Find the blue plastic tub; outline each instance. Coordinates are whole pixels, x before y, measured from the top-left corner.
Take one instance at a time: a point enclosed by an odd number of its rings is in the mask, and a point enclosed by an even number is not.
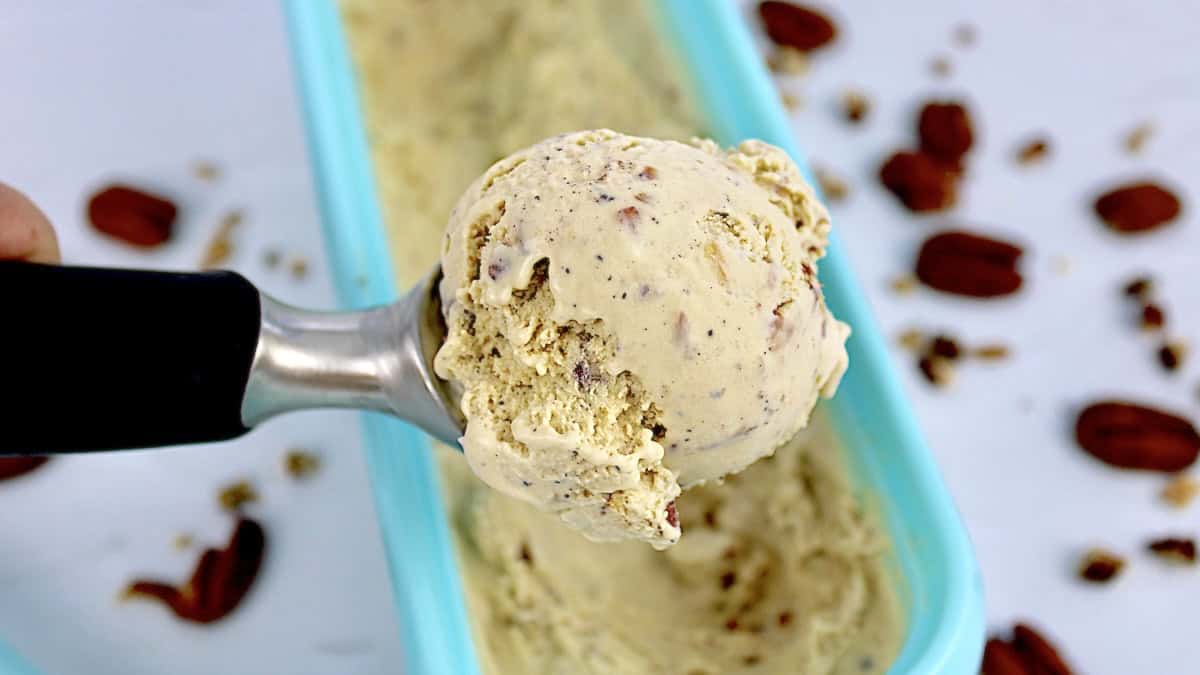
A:
[[[851,366],[835,399],[827,404],[858,485],[878,501],[893,543],[896,575],[907,615],[907,633],[902,651],[889,673],[942,675],[978,673],[984,633],[982,584],[968,538],[890,365],[885,344],[836,236],[829,255],[821,264],[821,275],[830,309],[855,329],[848,345]],[[340,298],[347,308],[393,301],[397,296],[354,77],[336,5],[331,0],[285,0],[321,211]],[[368,414],[366,424],[368,462],[393,580],[409,674],[478,673],[464,598],[429,442],[419,431],[392,419]],[[660,0],[659,11],[664,38],[675,46],[690,73],[716,139],[726,145],[757,137],[787,149],[803,168],[805,163],[753,41],[734,3],[724,0]]]
[[[0,643],[0,671],[6,675],[37,675],[37,672],[17,652],[7,645]]]

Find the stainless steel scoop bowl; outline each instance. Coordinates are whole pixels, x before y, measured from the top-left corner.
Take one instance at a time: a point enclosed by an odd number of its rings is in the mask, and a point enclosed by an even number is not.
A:
[[[455,446],[465,425],[453,386],[433,373],[433,359],[446,334],[437,288],[442,273],[439,267],[394,304],[357,312],[316,312],[294,308],[261,294],[261,329],[241,408],[242,421],[248,428],[282,412],[313,408],[357,408],[389,413],[418,426],[436,438]]]

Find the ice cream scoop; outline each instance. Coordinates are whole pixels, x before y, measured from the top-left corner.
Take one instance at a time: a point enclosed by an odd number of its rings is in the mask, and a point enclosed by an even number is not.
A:
[[[317,312],[288,306],[259,291],[247,280],[232,272],[181,273],[55,266],[0,261],[0,353],[3,357],[0,454],[39,454],[150,447],[231,439],[279,413],[310,408],[356,408],[386,412],[418,425],[438,439],[455,445],[465,425],[450,385],[432,375],[432,359],[445,334],[435,290],[440,268],[392,305],[354,312]]]
[[[683,144],[594,129],[550,138],[497,162],[467,189],[450,215],[443,246],[441,296],[449,331],[435,362],[438,375],[463,385],[462,409],[468,421],[462,443],[473,472],[494,488],[557,513],[595,541],[637,539],[663,549],[677,541],[681,530],[674,501],[682,489],[737,472],[770,453],[805,426],[819,395],[833,393],[845,368],[848,327],[829,314],[815,273],[826,246],[830,219],[793,162],[778,148],[753,140],[724,152],[709,140]]]
[[[448,220],[441,266],[394,305],[357,312],[316,312],[285,306],[232,272],[189,274],[0,263],[5,393],[3,451],[21,454],[157,446],[232,438],[278,413],[306,408],[343,407],[384,411],[419,425],[441,440],[461,443],[474,472],[491,487],[551,511],[594,541],[640,540],[665,549],[682,533],[674,501],[683,489],[739,471],[772,452],[805,425],[819,396],[832,394],[846,366],[847,327],[829,314],[815,273],[830,230],[826,212],[783,150],[753,140],[725,152],[708,140],[685,144],[594,130],[553,137],[499,161],[467,188]]]

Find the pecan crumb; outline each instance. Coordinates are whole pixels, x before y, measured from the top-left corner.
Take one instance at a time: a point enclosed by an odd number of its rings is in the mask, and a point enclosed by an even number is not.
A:
[[[918,368],[927,381],[936,386],[941,387],[951,384],[953,373],[953,368],[950,362],[946,359],[935,356],[921,356],[918,361]]]
[[[1064,255],[1057,255],[1052,260],[1052,267],[1055,274],[1059,276],[1065,276],[1070,273],[1072,267],[1072,263],[1070,258]]]
[[[855,124],[863,122],[869,114],[871,106],[869,101],[864,94],[858,91],[851,90],[843,93],[841,100],[842,113],[846,121]]]
[[[934,337],[930,347],[931,355],[950,360],[955,360],[960,356],[961,352],[960,346],[954,339],[944,335],[938,335]]]
[[[499,258],[488,264],[487,269],[487,273],[489,278],[494,281],[499,279],[499,278],[507,269],[507,263],[505,259]]]
[[[921,349],[924,343],[924,337],[923,333],[915,329],[910,329],[901,333],[898,337],[897,341],[900,346],[910,351],[917,351]]]
[[[720,587],[724,590],[731,588],[736,582],[736,573],[732,571],[728,571],[721,575],[719,581]]]
[[[237,208],[228,212],[221,220],[216,231],[206,246],[205,252],[200,264],[200,269],[205,270],[213,269],[227,262],[233,253],[235,248],[231,237],[233,230],[243,221],[243,212]]]
[[[1153,289],[1153,282],[1151,278],[1142,276],[1133,279],[1123,288],[1123,292],[1126,296],[1138,298],[1145,298]]]
[[[576,363],[572,371],[572,374],[580,390],[585,391],[590,390],[600,383],[604,382],[606,378],[603,371],[593,370],[592,365],[588,360],[582,359]]]
[[[1048,139],[1038,137],[1029,140],[1019,147],[1016,154],[1016,160],[1019,165],[1029,165],[1038,163],[1045,159],[1049,153],[1049,143]]]
[[[222,508],[232,512],[239,512],[244,504],[258,501],[258,493],[248,481],[242,480],[226,486],[218,492],[218,500]]]
[[[191,547],[193,543],[193,538],[191,534],[185,533],[180,533],[173,539],[173,545],[174,549],[182,551]]]
[[[657,178],[657,170],[652,166],[646,166],[639,172],[638,177],[645,180],[653,180]]]
[[[948,57],[944,56],[937,56],[931,62],[930,67],[933,74],[938,77],[948,77],[952,72],[952,66]]]
[[[276,269],[282,260],[282,255],[277,249],[269,249],[263,253],[263,265],[269,269]]]
[[[216,180],[220,177],[220,167],[213,162],[205,160],[198,160],[192,164],[192,171],[195,178],[205,182],[212,182]]]
[[[1125,137],[1123,141],[1123,146],[1126,152],[1131,155],[1136,155],[1140,154],[1151,137],[1154,131],[1153,127],[1150,123],[1145,122],[1132,129]]]
[[[780,626],[785,626],[789,625],[792,621],[794,617],[793,612],[789,610],[785,610],[778,615],[777,619]]]
[[[1158,351],[1158,358],[1161,365],[1166,371],[1173,372],[1179,370],[1182,365],[1187,353],[1187,348],[1186,344],[1177,341],[1164,343]]]
[[[665,437],[667,430],[665,426],[660,423],[656,423],[651,427],[652,439],[656,441],[660,441]]]
[[[783,92],[781,95],[781,101],[786,110],[794,112],[804,109],[804,101],[800,96],[787,92]]]
[[[1010,355],[1010,350],[1006,345],[1000,344],[990,344],[977,347],[972,351],[972,355],[977,359],[993,361],[1007,359]]]
[[[1188,475],[1178,475],[1165,484],[1160,494],[1162,499],[1171,506],[1177,508],[1183,508],[1189,505],[1200,492],[1200,483]]]
[[[526,564],[533,564],[533,559],[531,551],[527,542],[522,542],[519,549],[519,559]]]
[[[891,290],[897,295],[911,295],[917,288],[918,283],[916,278],[910,275],[904,275],[892,279],[890,283]]]
[[[1161,329],[1165,324],[1165,314],[1161,307],[1148,301],[1142,308],[1141,317],[1141,326],[1143,330],[1151,331]]]
[[[619,210],[617,214],[618,219],[625,227],[631,231],[636,232],[638,222],[640,218],[640,213],[637,207],[633,206],[629,206]]]
[[[307,275],[308,271],[308,260],[302,257],[298,257],[293,259],[289,267],[291,274],[295,279],[300,280],[304,279]]]
[[[1079,576],[1084,580],[1095,583],[1105,583],[1111,581],[1121,571],[1125,564],[1124,559],[1117,555],[1103,549],[1091,549],[1084,555],[1079,568]]]
[[[808,58],[802,50],[789,46],[777,46],[768,57],[767,62],[769,69],[773,72],[780,75],[800,76],[806,74],[808,70]]]
[[[679,527],[679,522],[676,507],[676,502],[673,500],[666,505],[666,519],[668,523],[674,527]]]
[[[759,655],[752,654],[744,657],[743,661],[744,665],[749,666],[754,666],[760,663],[761,659]]]
[[[291,477],[298,480],[308,478],[320,468],[320,457],[312,452],[300,449],[291,449],[284,455],[284,470]]]
[[[1196,547],[1194,539],[1169,537],[1151,541],[1147,546],[1148,550],[1160,557],[1170,562],[1186,564],[1194,564],[1196,560]]]
[[[688,349],[689,341],[690,325],[687,315],[683,312],[679,312],[676,317],[674,328],[673,338],[676,345],[682,349]]]
[[[842,179],[823,166],[818,165],[814,169],[814,174],[822,195],[828,203],[839,203],[845,201],[849,193],[849,188],[847,183]]]
[[[970,24],[963,23],[958,25],[955,29],[953,35],[955,43],[963,47],[968,47],[975,44],[977,37],[976,29]]]

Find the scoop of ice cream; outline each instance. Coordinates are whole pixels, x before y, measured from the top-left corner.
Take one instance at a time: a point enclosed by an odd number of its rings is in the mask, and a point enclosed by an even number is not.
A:
[[[819,394],[832,394],[846,365],[844,342],[850,330],[828,313],[816,277],[816,261],[825,253],[829,217],[784,151],[756,140],[724,152],[709,140],[683,144],[595,130],[553,137],[497,162],[465,192],[451,214],[443,246],[441,296],[449,334],[435,361],[438,375],[461,383],[467,427],[462,444],[471,469],[490,486],[555,512],[594,541],[638,539],[662,549],[678,540],[680,529],[674,502],[681,489],[732,473],[769,454],[806,424]]]

